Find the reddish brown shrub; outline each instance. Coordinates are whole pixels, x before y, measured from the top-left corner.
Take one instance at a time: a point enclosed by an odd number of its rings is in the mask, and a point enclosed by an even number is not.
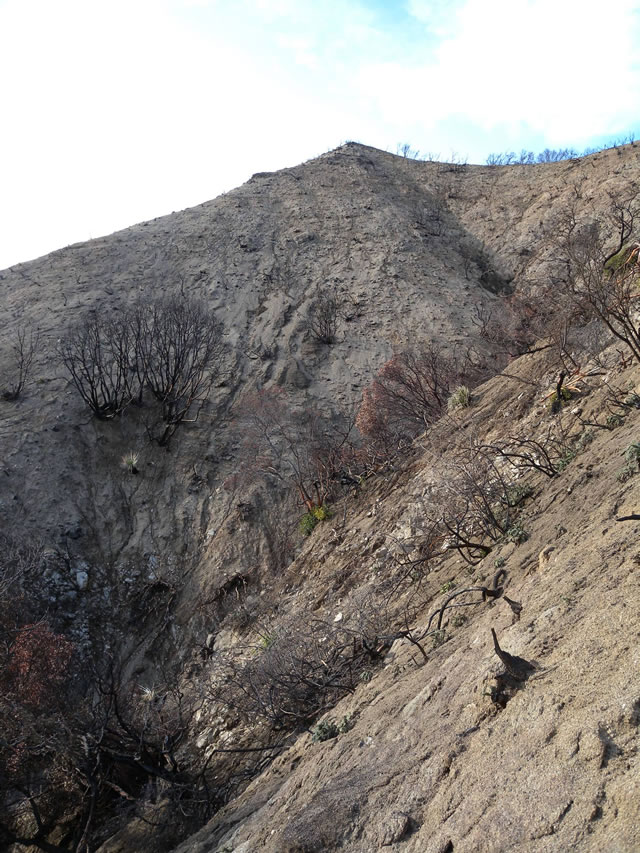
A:
[[[436,345],[428,344],[418,349],[397,352],[381,369],[372,384],[364,391],[362,404],[356,419],[356,425],[372,450],[380,455],[387,456],[406,441],[410,440],[440,417],[446,406],[450,388],[461,379],[461,372],[453,359],[448,356]]]
[[[6,679],[5,688],[14,693],[19,702],[32,707],[42,706],[46,700],[48,704],[56,699],[56,694],[67,679],[74,645],[63,635],[54,633],[45,622],[22,627],[9,650],[8,663],[3,681]]]

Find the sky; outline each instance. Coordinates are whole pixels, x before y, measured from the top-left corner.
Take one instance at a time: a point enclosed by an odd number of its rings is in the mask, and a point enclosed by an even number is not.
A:
[[[491,152],[593,147],[640,131],[640,0],[337,0],[0,0],[0,269],[60,248],[204,202],[245,182],[254,172],[275,170],[303,162],[351,140],[395,152],[403,142],[425,155],[483,163]]]

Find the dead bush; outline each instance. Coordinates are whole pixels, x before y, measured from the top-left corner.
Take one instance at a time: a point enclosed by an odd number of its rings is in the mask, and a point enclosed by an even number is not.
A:
[[[324,293],[315,300],[311,305],[306,323],[306,327],[314,339],[319,343],[329,345],[335,342],[338,321],[342,305],[341,299],[336,295],[329,293]]]
[[[448,468],[441,484],[442,523],[450,538],[450,543],[468,563],[473,564],[480,561],[490,551],[492,544],[503,538],[513,526],[518,510],[518,502],[514,500],[514,487],[513,478],[505,466],[501,466],[493,455],[482,446],[472,442],[469,446],[460,450]]]
[[[425,429],[445,411],[450,388],[462,378],[462,372],[454,359],[447,355],[436,344],[428,344],[419,348],[397,352],[381,369],[372,384],[364,390],[362,403],[356,419],[357,427],[374,452],[385,458]]]
[[[196,420],[216,378],[220,375],[225,348],[221,323],[200,303],[183,296],[172,296],[128,309],[120,308],[113,318],[104,318],[93,311],[80,320],[59,343],[58,350],[62,362],[81,397],[98,419],[107,420],[119,416],[134,399],[141,403],[144,389],[148,388],[160,405],[163,428],[148,428],[152,439],[166,447],[180,424]]]
[[[109,420],[120,414],[141,391],[135,362],[136,354],[136,344],[129,316],[121,313],[115,318],[106,318],[92,311],[79,321],[58,343],[58,354],[80,396],[98,419]]]
[[[156,302],[147,308],[140,306],[136,309],[137,321],[136,349],[139,372],[144,376],[144,382],[160,405],[164,428],[151,436],[162,446],[166,446],[177,429],[182,423],[195,421],[222,369],[222,358],[225,350],[222,325],[204,305],[194,300],[176,295]]]
[[[367,652],[355,646],[351,635],[335,625],[328,625],[307,614],[300,614],[294,621],[280,626],[272,632],[267,628],[263,628],[259,639],[252,647],[218,656],[215,665],[216,686],[212,689],[212,698],[250,720],[261,719],[277,730],[290,730],[307,726],[319,714],[330,708],[343,696],[353,691],[358,681],[359,668]]]
[[[559,215],[547,235],[550,251],[546,266],[549,285],[543,289],[542,295],[547,304],[547,312],[561,319],[567,328],[573,325],[583,326],[595,318],[617,339],[625,345],[636,360],[640,360],[640,334],[637,315],[639,302],[638,283],[640,279],[638,224],[640,213],[640,200],[635,193],[626,199],[610,197],[606,211],[599,217],[591,218],[580,215],[575,204],[568,207]]]
[[[514,476],[518,476],[524,473],[532,471],[538,471],[549,477],[554,477],[563,470],[567,454],[571,452],[572,444],[561,425],[554,423],[548,427],[543,434],[536,438],[532,438],[524,436],[509,436],[503,440],[481,445],[479,450],[498,460],[502,460],[510,466]]]
[[[247,395],[237,409],[239,424],[244,438],[240,451],[242,470],[238,475],[247,485],[262,477],[292,489],[309,512],[324,507],[339,486],[353,457],[353,446],[351,440],[353,421],[346,415],[339,413],[323,413],[312,405],[297,406],[281,388],[261,390]]]
[[[12,343],[12,354],[9,380],[5,382],[5,387],[2,393],[2,399],[9,401],[15,401],[20,397],[31,375],[34,359],[40,347],[40,333],[29,324],[24,324],[17,327]]]

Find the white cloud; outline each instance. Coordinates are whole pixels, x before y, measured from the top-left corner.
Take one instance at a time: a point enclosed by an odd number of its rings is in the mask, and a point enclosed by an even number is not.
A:
[[[4,168],[0,214],[4,251],[0,266],[205,200],[242,182],[253,172],[274,169],[306,160],[349,138],[394,150],[397,142],[406,140],[417,148],[484,156],[473,141],[499,132],[507,138],[499,147],[526,145],[526,132],[557,146],[575,145],[592,135],[632,129],[640,96],[638,0],[610,0],[605,10],[572,0],[458,0],[452,8],[446,0],[410,0],[394,18],[389,9],[359,0],[143,0],[0,0],[0,114],[3,120],[0,159]]]
[[[627,129],[636,118],[635,111],[640,100],[640,28],[638,18],[639,3],[628,0],[610,0],[603,22],[603,6],[575,0],[469,0],[456,13],[457,30],[443,39],[434,52],[419,63],[388,62],[364,65],[359,72],[359,86],[365,97],[375,102],[387,121],[394,123],[418,110],[426,130],[454,116],[465,116],[467,120],[483,129],[525,125],[558,145],[597,134]],[[419,7],[430,8],[432,4],[415,1],[413,11],[418,15]]]

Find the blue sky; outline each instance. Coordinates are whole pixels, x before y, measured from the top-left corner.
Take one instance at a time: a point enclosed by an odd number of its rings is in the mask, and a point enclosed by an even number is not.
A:
[[[488,152],[555,147],[587,147],[640,129],[640,0],[608,0],[607,4],[572,0],[184,0],[0,0],[0,165],[0,268],[144,220],[205,201],[244,182],[253,172],[272,170],[302,162],[351,139],[395,152],[398,143],[407,142],[424,153],[484,162]]]

